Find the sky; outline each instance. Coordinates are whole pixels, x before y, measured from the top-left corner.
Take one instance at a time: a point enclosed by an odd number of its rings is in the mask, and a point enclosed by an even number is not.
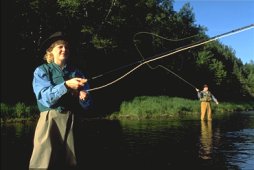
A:
[[[192,8],[195,15],[196,20],[196,24],[204,26],[208,29],[206,32],[208,36],[212,37],[239,28],[249,25],[254,24],[254,0],[175,0],[174,4],[174,8],[177,12],[185,3],[189,2]],[[244,64],[249,63],[252,59],[254,62],[254,28],[253,28],[246,31],[223,38],[219,40],[221,43],[230,47],[235,51],[236,57],[241,59]]]

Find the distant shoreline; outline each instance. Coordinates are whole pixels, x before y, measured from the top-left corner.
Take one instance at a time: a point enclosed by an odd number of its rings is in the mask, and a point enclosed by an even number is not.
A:
[[[112,113],[100,118],[105,119],[116,120],[126,120],[124,119],[133,120],[158,119],[175,120],[200,120],[200,102],[197,100],[186,99],[177,97],[161,96],[140,96],[135,98],[131,101],[123,101],[118,112]],[[1,103],[1,123],[23,123],[37,121],[39,116],[37,106],[28,106],[23,103],[18,103],[12,106],[7,104]],[[221,118],[230,114],[234,112],[238,112],[254,110],[254,101],[250,101],[246,102],[222,102],[218,105],[212,102],[212,113],[213,119]]]
[[[148,96],[141,96],[135,98],[131,101],[125,101],[121,104],[119,112],[116,112],[107,116],[108,119],[133,119],[137,120],[150,119],[160,119],[183,120],[200,120],[200,100],[193,100],[175,97],[163,96],[158,96],[154,97]],[[229,115],[230,113],[237,112],[254,110],[254,101],[250,101],[248,102],[222,102],[218,105],[212,102],[212,111],[213,119],[221,118],[221,117]]]

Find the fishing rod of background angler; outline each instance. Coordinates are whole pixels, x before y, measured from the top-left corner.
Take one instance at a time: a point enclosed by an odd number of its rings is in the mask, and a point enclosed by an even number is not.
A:
[[[230,36],[250,29],[254,28],[254,24],[250,24],[252,25],[245,26],[225,33],[220,34],[206,40],[202,40],[191,44],[180,47],[173,50],[168,51],[164,53],[150,57],[149,58],[140,60],[130,64],[124,65],[120,67],[93,77],[89,79],[90,81],[100,77],[102,77],[113,72],[118,71],[122,69],[127,67],[136,65],[136,66],[121,76],[110,82],[100,86],[92,88],[88,90],[89,92],[105,88],[116,83],[124,78],[142,66],[151,62],[162,59],[164,58],[186,50],[200,46],[211,42],[215,41],[224,37]],[[180,79],[184,80],[187,83],[195,88],[197,88],[182,78]],[[177,77],[180,78],[180,77],[181,76]]]

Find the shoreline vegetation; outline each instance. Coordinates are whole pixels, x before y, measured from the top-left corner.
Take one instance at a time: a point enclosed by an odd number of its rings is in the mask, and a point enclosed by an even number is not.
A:
[[[126,119],[132,120],[155,119],[181,120],[200,120],[200,104],[199,100],[194,100],[181,98],[177,97],[161,96],[140,96],[135,98],[131,101],[123,101],[118,112],[115,112],[106,116],[105,119],[117,119],[121,120]],[[11,123],[33,121],[37,119],[39,115],[38,109],[36,105],[32,106],[29,106],[21,102],[14,105],[9,105],[1,102],[1,123]],[[218,105],[212,102],[212,107],[213,119],[222,118],[220,117],[226,116],[231,113],[236,112],[254,110],[254,101],[249,101],[247,102],[222,102]]]
[[[177,97],[161,96],[152,97],[150,96],[142,96],[134,98],[132,101],[123,101],[120,107],[120,111],[111,114],[106,117],[112,119],[133,119],[137,120],[150,119],[160,119],[183,120],[200,120],[200,101],[196,100],[186,99]],[[212,101],[212,113],[213,119],[221,118],[235,112],[254,110],[254,101],[250,101],[246,102],[221,102],[218,106]]]
[[[10,105],[5,103],[0,103],[1,109],[1,124],[4,123],[11,123],[22,122],[33,121],[37,119],[39,114],[38,115],[39,111],[36,105],[29,106],[22,102],[19,102],[14,105]]]

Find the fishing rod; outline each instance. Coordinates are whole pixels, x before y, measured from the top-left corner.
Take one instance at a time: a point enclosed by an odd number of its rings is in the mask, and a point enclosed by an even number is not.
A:
[[[185,83],[189,85],[195,89],[197,89],[197,87],[196,87],[192,84],[180,76],[179,75],[168,68],[162,65],[159,65],[155,67],[152,69],[161,68],[169,72],[180,79],[181,80],[185,82]]]
[[[173,50],[166,52],[162,54],[151,57],[144,60],[139,60],[141,61],[136,62],[137,66],[130,70],[129,71],[118,78],[110,82],[100,86],[86,90],[89,91],[89,92],[101,89],[107,87],[116,83],[126,77],[133,72],[142,66],[149,63],[154,61],[159,60],[177,53],[188,50],[189,49],[197,47],[225,37],[229,36],[254,28],[254,24],[253,24],[246,26],[236,29],[233,30],[219,35],[217,35],[207,40],[200,41],[192,44],[177,48]]]

